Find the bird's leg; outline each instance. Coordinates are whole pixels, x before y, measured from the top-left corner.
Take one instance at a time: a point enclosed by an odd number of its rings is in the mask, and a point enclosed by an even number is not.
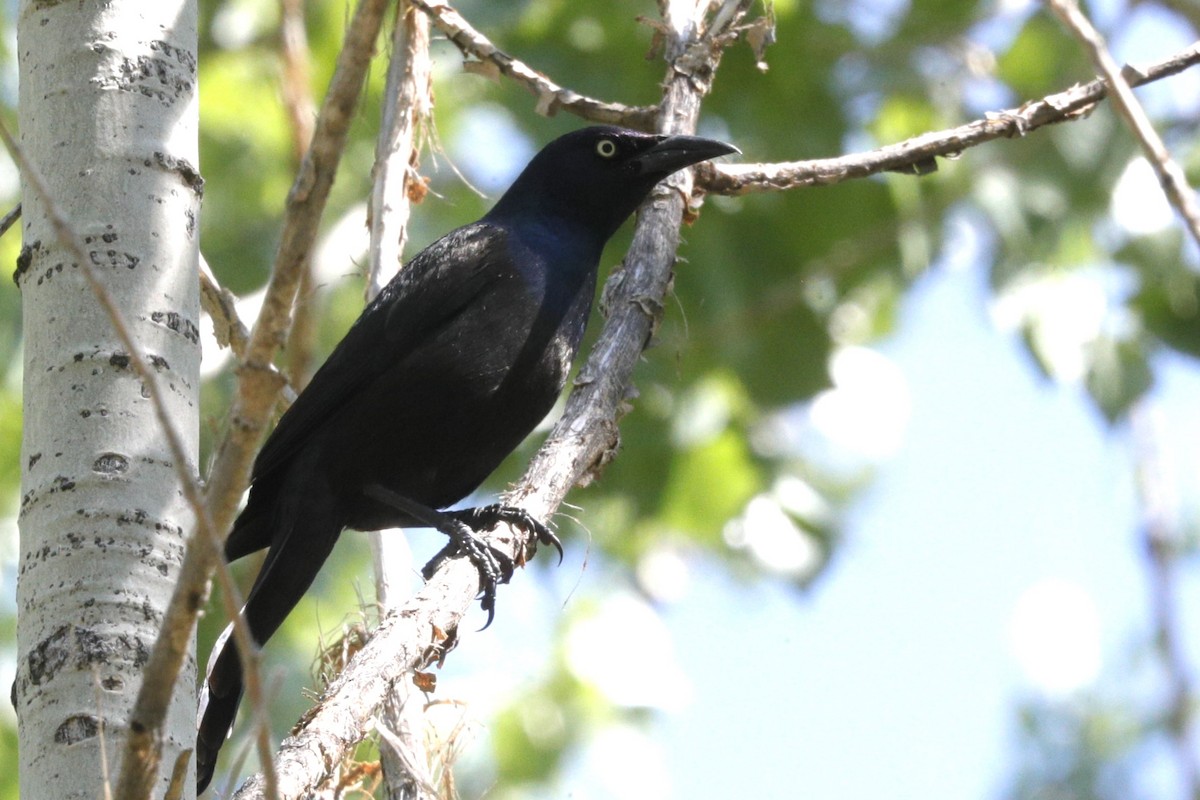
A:
[[[443,512],[414,501],[374,483],[363,490],[366,495],[399,511],[418,523],[437,529],[450,539],[449,544],[433,558],[421,572],[427,581],[443,560],[452,555],[463,554],[468,557],[479,573],[481,606],[488,616],[484,628],[490,625],[494,616],[496,591],[499,584],[508,582],[513,572],[513,561],[507,554],[489,545],[478,537],[471,526],[457,517],[457,512]]]

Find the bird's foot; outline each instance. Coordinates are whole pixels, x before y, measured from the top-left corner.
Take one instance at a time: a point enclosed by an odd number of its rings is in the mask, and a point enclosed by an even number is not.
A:
[[[513,573],[514,561],[507,553],[489,545],[475,534],[489,529],[499,523],[507,523],[524,531],[539,542],[553,546],[558,551],[560,564],[563,556],[561,542],[545,525],[521,508],[497,504],[438,513],[452,523],[454,534],[445,528],[438,526],[451,540],[421,571],[427,581],[446,559],[456,555],[466,554],[479,571],[481,584],[480,600],[482,608],[489,614],[484,629],[491,625],[494,615],[495,592],[498,585],[509,581]]]
[[[477,530],[487,529],[482,526],[475,528],[469,512],[475,509],[451,512],[444,512],[421,504],[379,485],[369,485],[364,490],[365,494],[401,512],[416,523],[434,528],[448,537],[450,541],[422,570],[423,577],[428,581],[445,560],[456,555],[466,555],[476,568],[479,575],[481,607],[489,614],[484,628],[489,627],[494,617],[496,589],[502,583],[507,583],[513,574],[514,560],[506,553],[491,546],[475,534]]]
[[[456,512],[438,512],[445,520],[445,524],[436,526],[438,530],[445,534],[451,540],[422,569],[422,576],[428,581],[446,559],[460,555],[466,555],[478,571],[480,583],[479,598],[481,607],[487,614],[487,619],[482,629],[488,628],[494,619],[496,591],[499,585],[510,581],[514,567],[513,559],[506,553],[490,545],[477,535],[472,525],[459,518]]]
[[[528,512],[520,507],[497,504],[447,512],[445,513],[463,522],[476,531],[489,529],[498,523],[506,523],[522,530],[531,536],[534,541],[554,547],[558,554],[558,561],[561,566],[564,555],[564,551],[560,540],[547,526]],[[536,553],[536,547],[531,541],[526,553],[520,558],[522,564]]]
[[[480,583],[479,599],[488,616],[484,628],[489,627],[494,617],[496,591],[498,586],[509,581],[516,565],[512,556],[486,542],[478,534],[502,522],[521,529],[532,538],[517,554],[521,564],[533,553],[532,540],[553,546],[558,552],[560,565],[563,557],[561,541],[545,525],[521,508],[499,504],[448,511],[440,511],[421,504],[379,485],[370,485],[363,490],[366,495],[401,512],[416,523],[433,527],[448,537],[450,541],[423,568],[422,575],[428,581],[446,559],[460,555],[466,555],[478,571]]]

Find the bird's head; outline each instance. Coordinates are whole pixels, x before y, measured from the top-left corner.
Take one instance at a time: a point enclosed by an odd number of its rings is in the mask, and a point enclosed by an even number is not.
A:
[[[660,180],[683,168],[718,156],[739,152],[736,148],[719,141],[692,136],[648,134],[611,126],[594,126],[571,132],[549,143],[533,158],[487,216],[493,220],[513,221],[536,215],[538,219],[559,221],[585,229],[598,237],[601,247],[637,207]]]

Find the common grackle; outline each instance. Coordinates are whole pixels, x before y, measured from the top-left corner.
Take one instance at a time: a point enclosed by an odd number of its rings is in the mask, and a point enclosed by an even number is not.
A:
[[[660,180],[681,168],[737,150],[720,142],[696,137],[651,135],[601,125],[556,138],[535,156],[496,204],[481,220],[455,230],[417,254],[368,306],[272,431],[255,462],[249,499],[224,545],[228,562],[269,547],[242,613],[256,642],[265,643],[308,589],[343,529],[372,530],[416,525],[437,527],[452,540],[441,555],[466,552],[480,570],[482,602],[491,620],[496,583],[508,578],[512,565],[482,544],[473,534],[501,520],[519,524],[544,542],[559,545],[546,528],[518,510],[501,506],[439,512],[472,492],[550,411],[563,387],[590,313],[601,252],[606,242]],[[209,785],[218,753],[231,728],[243,688],[238,652],[228,629],[214,649],[198,702],[197,793]]]

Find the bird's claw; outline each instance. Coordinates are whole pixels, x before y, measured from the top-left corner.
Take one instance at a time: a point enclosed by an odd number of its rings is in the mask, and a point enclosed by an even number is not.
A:
[[[468,525],[455,519],[454,533],[446,532],[450,539],[446,546],[431,559],[422,570],[423,577],[428,581],[447,558],[464,554],[477,569],[481,589],[477,596],[483,610],[487,612],[487,620],[483,628],[488,628],[494,618],[496,592],[499,585],[508,582],[513,573],[513,561],[508,555],[492,547],[475,535]]]
[[[481,590],[478,596],[481,607],[488,615],[483,630],[493,622],[497,587],[511,579],[515,565],[513,558],[503,551],[490,545],[476,534],[480,531],[486,530],[501,522],[520,528],[540,542],[553,546],[558,552],[560,565],[563,558],[563,550],[560,540],[541,522],[521,508],[497,504],[486,506],[443,512],[454,523],[451,527],[453,531],[443,530],[451,541],[423,568],[422,573],[426,580],[430,579],[442,562],[455,555],[466,555],[476,567],[479,574]]]
[[[564,557],[564,551],[560,540],[546,525],[523,508],[499,504],[493,504],[486,506],[466,509],[446,513],[478,531],[489,528],[500,522],[512,525],[531,535],[537,542],[554,547],[558,554],[558,562],[560,566]]]

